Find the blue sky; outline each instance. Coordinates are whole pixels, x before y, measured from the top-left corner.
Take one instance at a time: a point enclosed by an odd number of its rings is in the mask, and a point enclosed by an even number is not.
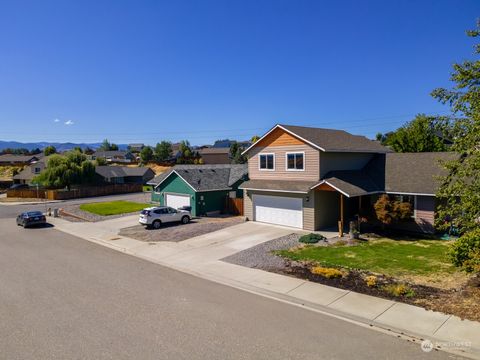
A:
[[[465,30],[473,28],[480,13],[480,2],[476,0],[360,1],[283,0],[161,1],[86,0],[78,1],[0,1],[0,140],[96,142],[106,138],[118,143],[143,142],[152,144],[164,139],[175,141],[188,138],[192,144],[207,143],[219,138],[245,139],[262,133],[276,123],[338,128],[372,137],[377,133],[394,129],[418,113],[445,114],[449,110],[428,95],[435,87],[448,86],[452,63],[473,57],[473,41],[465,36]]]

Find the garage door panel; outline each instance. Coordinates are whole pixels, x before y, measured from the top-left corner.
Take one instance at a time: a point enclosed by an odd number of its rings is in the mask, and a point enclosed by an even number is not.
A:
[[[296,198],[276,196],[258,195],[253,194],[254,217],[256,221],[294,227],[299,228],[303,228],[303,206],[301,198]]]
[[[166,205],[171,207],[177,209],[184,206],[190,206],[190,196],[188,195],[167,194],[166,195],[165,193],[166,199]]]

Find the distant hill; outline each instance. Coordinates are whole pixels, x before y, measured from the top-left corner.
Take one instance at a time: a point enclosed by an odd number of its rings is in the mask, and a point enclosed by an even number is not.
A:
[[[43,149],[48,146],[53,145],[59,151],[66,151],[71,150],[76,147],[80,147],[83,149],[89,147],[93,149],[96,149],[101,146],[101,143],[72,143],[68,142],[64,143],[52,142],[39,142],[25,143],[13,141],[0,141],[0,151],[6,148],[14,148],[12,149],[25,148],[31,150],[38,148]],[[126,144],[118,144],[120,150],[126,150],[128,145]]]

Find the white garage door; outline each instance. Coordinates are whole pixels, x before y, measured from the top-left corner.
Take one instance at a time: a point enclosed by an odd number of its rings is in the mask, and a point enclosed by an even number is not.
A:
[[[175,209],[177,209],[183,206],[190,206],[190,197],[191,196],[187,195],[166,194],[165,193],[166,199],[166,205],[171,207]]]
[[[279,196],[255,195],[254,193],[253,197],[254,217],[256,221],[269,223],[293,227],[299,228],[303,228],[303,219],[302,198],[281,197]]]

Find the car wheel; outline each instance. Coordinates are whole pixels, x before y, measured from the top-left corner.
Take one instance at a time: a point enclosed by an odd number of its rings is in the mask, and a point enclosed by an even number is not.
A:
[[[187,224],[190,220],[191,219],[187,216],[183,216],[181,220],[182,224]]]
[[[153,220],[152,227],[155,229],[159,229],[161,226],[161,221],[159,220],[155,220],[154,222]]]

